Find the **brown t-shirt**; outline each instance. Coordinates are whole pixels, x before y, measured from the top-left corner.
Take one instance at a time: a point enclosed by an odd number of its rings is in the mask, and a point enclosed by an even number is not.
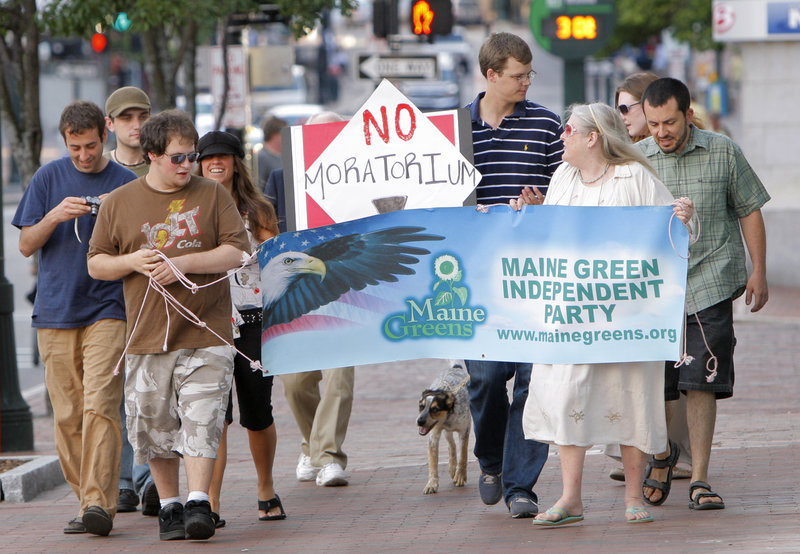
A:
[[[214,181],[193,175],[185,188],[175,192],[160,192],[147,185],[144,177],[137,179],[113,191],[104,201],[90,242],[89,257],[102,253],[114,256],[127,254],[142,248],[158,249],[170,258],[214,249],[224,243],[249,253],[250,247],[244,225],[232,198],[224,188]],[[135,271],[123,279],[129,338],[135,324],[136,329],[127,353],[136,354],[162,353],[167,327],[167,314],[163,297],[153,289],[149,290],[144,308],[142,304],[148,285],[148,277]],[[165,287],[177,300],[228,342],[232,339],[230,285],[225,274],[188,274],[188,278],[199,286],[223,277],[221,281],[194,294],[179,282]],[[189,322],[170,307],[166,352],[186,348],[199,348],[224,344],[213,333]]]

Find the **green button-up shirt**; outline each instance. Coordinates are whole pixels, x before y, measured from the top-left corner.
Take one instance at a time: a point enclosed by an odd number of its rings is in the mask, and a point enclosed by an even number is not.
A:
[[[652,137],[637,143],[644,153],[662,181],[676,198],[683,196],[692,199],[700,222],[700,239],[690,247],[687,300],[687,311],[691,314],[709,307],[729,298],[736,298],[744,292],[747,280],[746,261],[739,220],[763,206],[771,197],[737,145],[730,139],[722,135],[698,129],[692,125],[688,142],[680,153],[664,154]]]

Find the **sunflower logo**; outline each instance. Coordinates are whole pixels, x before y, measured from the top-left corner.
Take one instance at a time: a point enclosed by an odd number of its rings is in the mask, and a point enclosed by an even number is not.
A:
[[[435,259],[434,264],[434,273],[438,279],[433,286],[433,290],[436,294],[435,301],[435,306],[448,306],[455,307],[455,303],[456,297],[460,302],[461,306],[465,306],[469,295],[467,287],[457,285],[461,280],[463,275],[459,261],[453,254],[442,254]]]
[[[445,254],[436,258],[434,265],[434,271],[437,277],[444,281],[451,281],[456,279],[460,270],[458,260],[453,256],[449,254]]]

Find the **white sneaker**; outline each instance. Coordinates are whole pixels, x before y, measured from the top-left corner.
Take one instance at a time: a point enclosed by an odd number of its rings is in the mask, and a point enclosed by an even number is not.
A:
[[[334,462],[326,464],[319,471],[316,477],[316,484],[319,486],[344,486],[348,484],[348,476],[343,469],[340,464]]]
[[[310,456],[301,454],[296,468],[296,474],[297,480],[303,482],[312,481],[316,478],[319,468],[312,465]]]

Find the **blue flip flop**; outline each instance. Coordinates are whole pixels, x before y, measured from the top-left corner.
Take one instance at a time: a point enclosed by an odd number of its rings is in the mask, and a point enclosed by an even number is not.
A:
[[[559,516],[559,519],[554,521],[534,519],[532,524],[547,527],[567,525],[576,523],[583,521],[584,517],[582,514],[574,516],[568,515],[566,511],[557,507],[552,507],[545,512],[548,514],[555,514]]]
[[[645,518],[626,519],[626,523],[643,523],[655,521],[654,520],[651,514],[649,517]],[[641,512],[649,512],[646,508],[642,507],[631,507],[626,509],[626,514],[637,514]]]

